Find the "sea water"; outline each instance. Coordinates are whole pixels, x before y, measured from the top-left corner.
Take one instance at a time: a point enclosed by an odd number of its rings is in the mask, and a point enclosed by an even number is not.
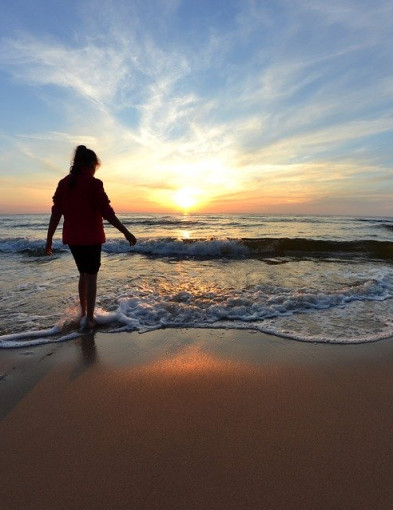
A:
[[[107,243],[103,246],[102,265],[99,273],[96,317],[102,331],[135,331],[144,332],[160,328],[232,328],[259,331],[299,341],[342,343],[370,342],[393,336],[393,218],[249,215],[169,215],[119,214],[120,218],[138,239],[137,245],[131,248],[118,231],[106,224]],[[68,340],[78,335],[79,306],[77,292],[78,274],[68,247],[61,244],[61,224],[55,236],[53,256],[45,256],[44,248],[49,215],[0,215],[0,347],[7,348]]]

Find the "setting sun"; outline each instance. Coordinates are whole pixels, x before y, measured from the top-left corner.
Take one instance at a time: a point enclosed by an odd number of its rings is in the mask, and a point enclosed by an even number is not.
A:
[[[184,210],[188,210],[197,204],[198,200],[197,196],[201,194],[200,190],[192,188],[181,188],[174,193],[173,199],[177,206]]]

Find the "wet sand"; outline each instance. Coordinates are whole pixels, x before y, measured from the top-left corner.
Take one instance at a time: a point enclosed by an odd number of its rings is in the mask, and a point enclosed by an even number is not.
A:
[[[171,329],[148,333],[96,334],[62,344],[23,349],[0,351],[0,426],[2,509],[171,509],[192,510],[229,509],[393,509],[393,339],[373,344],[344,346],[304,344],[255,333],[236,331]]]

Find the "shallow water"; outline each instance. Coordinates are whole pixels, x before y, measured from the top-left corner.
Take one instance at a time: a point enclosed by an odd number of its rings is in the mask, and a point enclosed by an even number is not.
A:
[[[97,319],[105,331],[136,330],[141,332],[164,327],[201,327],[249,329],[262,331],[301,341],[349,343],[375,341],[393,335],[391,312],[393,292],[393,218],[360,218],[236,215],[163,216],[155,215],[119,215],[138,239],[138,244],[131,249],[119,233],[111,227],[106,227],[108,241],[104,247],[98,287]],[[78,275],[68,248],[60,244],[61,230],[59,226],[53,257],[44,256],[44,247],[48,215],[0,216],[0,347],[10,347],[63,340],[76,335],[78,315],[77,294]]]

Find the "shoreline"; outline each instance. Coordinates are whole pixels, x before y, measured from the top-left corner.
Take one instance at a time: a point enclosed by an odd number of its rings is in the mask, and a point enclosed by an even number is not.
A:
[[[393,506],[393,438],[391,432],[393,425],[393,339],[356,345],[309,344],[241,330],[215,330],[168,329],[144,333],[97,333],[66,343],[0,351],[0,442],[3,455],[2,480],[7,490],[1,506],[6,510],[25,508],[143,509],[297,509],[368,508],[384,510]]]

